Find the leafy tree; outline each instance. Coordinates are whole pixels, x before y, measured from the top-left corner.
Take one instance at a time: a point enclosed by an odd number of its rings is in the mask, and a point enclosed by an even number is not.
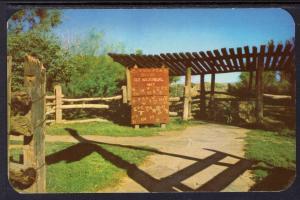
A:
[[[144,54],[142,53],[144,52],[140,49],[137,49],[135,52],[135,54],[140,55]]]
[[[71,76],[71,80],[69,84],[65,89],[68,96],[81,97],[104,96],[110,96],[116,94],[120,90],[121,84],[120,84],[125,78],[124,67],[117,63],[113,62],[112,58],[106,55],[96,56],[87,55],[83,56],[78,55],[73,57],[74,62],[77,63],[77,67],[75,71],[73,71]]]
[[[8,32],[17,34],[22,32],[26,32],[34,29],[37,30],[49,32],[52,28],[60,24],[61,22],[61,13],[59,10],[53,9],[45,9],[40,8],[36,9],[23,9],[18,11],[13,15],[11,17],[8,22]]]
[[[22,89],[23,81],[23,64],[26,53],[39,59],[43,64],[47,71],[47,90],[53,90],[53,82],[67,83],[69,80],[72,66],[69,60],[70,57],[67,52],[62,49],[59,40],[51,32],[51,28],[56,26],[61,22],[60,20],[61,14],[59,10],[33,9],[25,9],[17,12],[8,20],[8,54],[13,57],[12,76],[12,89],[13,91]]]
[[[65,83],[69,82],[71,70],[72,70],[72,63],[70,63],[70,55],[60,47],[59,39],[50,34],[43,34],[39,32],[33,31],[29,32],[24,32],[17,34],[9,34],[8,41],[8,54],[13,56],[12,77],[12,89],[13,91],[21,89],[23,84],[23,64],[26,54],[31,55],[39,59],[43,64],[46,69],[47,73],[47,90],[53,90],[53,86],[54,82]]]
[[[71,76],[69,84],[64,86],[64,91],[66,95],[75,97],[98,96],[110,96],[115,94],[119,92],[122,83],[124,83],[125,77],[125,71],[124,67],[119,64],[115,62],[105,53],[110,52],[118,52],[123,51],[122,45],[115,45],[105,44],[104,39],[104,34],[101,32],[97,32],[93,29],[84,37],[78,39],[71,44],[68,48],[71,53],[73,65],[76,66],[72,70]]]

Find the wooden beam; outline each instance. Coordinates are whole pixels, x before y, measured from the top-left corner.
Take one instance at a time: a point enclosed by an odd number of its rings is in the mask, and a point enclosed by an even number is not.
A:
[[[249,86],[248,84],[249,93],[252,89],[253,77],[253,71],[250,71],[249,74]]]
[[[71,99],[67,98],[63,98],[62,101],[65,102],[84,102],[99,101],[109,101],[118,100],[122,99],[122,95],[116,95],[118,96],[106,97],[99,97],[83,98]],[[126,85],[125,88],[126,90]],[[123,89],[123,86],[122,87]]]
[[[24,160],[28,159],[32,161],[31,165],[35,169],[37,169],[37,178],[35,183],[31,187],[34,192],[38,193],[42,193],[46,192],[46,179],[45,146],[45,117],[46,105],[45,107],[46,99],[45,100],[46,92],[46,71],[42,64],[36,59],[30,56],[26,56],[24,67],[25,84],[32,99],[31,116],[33,131],[33,136],[29,146],[31,153],[27,154],[33,156],[30,158],[24,156]]]
[[[265,68],[267,69],[271,68],[271,62],[270,64],[271,60],[271,59],[274,53],[274,45],[272,44],[270,45],[268,45],[268,50],[265,64]]]
[[[190,103],[191,87],[191,67],[187,67],[186,70],[185,80],[184,95],[184,102],[183,106],[184,104],[183,113],[183,120],[188,120],[190,112],[189,109],[190,111]]]
[[[131,102],[131,83],[130,70],[128,66],[126,69],[126,74],[127,88],[127,97],[128,103],[130,106]]]
[[[210,109],[211,117],[214,117],[211,119],[214,119],[215,113],[215,103],[214,99],[215,89],[215,74],[211,74],[211,83],[210,98],[210,103],[209,101]]]
[[[199,64],[200,62],[201,66],[202,72],[207,73],[211,73],[213,71],[208,64],[206,64],[204,59],[196,52],[193,52],[192,54],[197,60]]]
[[[229,52],[230,56],[231,59],[233,64],[233,68],[231,69],[238,71],[242,69],[240,68],[239,65],[237,61],[237,57],[235,53],[234,48],[229,48]]]
[[[246,59],[246,63],[245,68],[248,70],[252,70],[252,68],[250,60],[250,55],[249,46],[244,46],[245,55]]]
[[[210,62],[213,66],[214,64],[215,70],[216,68],[218,72],[224,72],[224,69],[217,63],[216,58],[212,53],[211,51],[206,51],[206,53],[209,59],[210,59]]]
[[[124,86],[122,86],[122,102],[125,104],[127,104],[128,100],[127,99],[127,88],[124,84]]]
[[[211,74],[211,84],[210,99],[213,100],[214,99],[215,89],[215,74]]]
[[[62,109],[67,109],[82,108],[88,108],[103,109],[101,108],[108,109],[109,107],[110,106],[103,104],[87,104],[83,103],[83,104],[66,105],[62,105],[61,108]]]
[[[200,76],[200,113],[201,111],[200,116],[205,117],[206,117],[206,109],[205,94],[205,76],[206,75],[202,74]]]

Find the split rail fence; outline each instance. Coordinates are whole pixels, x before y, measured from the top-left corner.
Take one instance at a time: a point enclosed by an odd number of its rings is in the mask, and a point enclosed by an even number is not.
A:
[[[119,95],[110,97],[103,97],[81,98],[65,98],[65,97],[62,92],[62,88],[59,84],[54,87],[54,95],[50,96],[46,96],[46,104],[47,108],[46,111],[46,115],[49,115],[54,114],[54,119],[50,120],[47,120],[47,123],[53,123],[51,122],[60,123],[77,122],[99,121],[103,121],[103,119],[94,119],[76,120],[68,121],[63,119],[63,110],[72,109],[109,109],[109,102],[116,100],[121,100],[123,95]],[[106,103],[91,103],[96,101],[98,102],[100,101]]]

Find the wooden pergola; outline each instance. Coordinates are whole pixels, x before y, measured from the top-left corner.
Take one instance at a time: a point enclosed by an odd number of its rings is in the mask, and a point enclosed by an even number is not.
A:
[[[185,76],[185,85],[184,100],[183,119],[188,119],[191,114],[191,75],[200,75],[200,110],[205,114],[205,84],[204,79],[205,75],[210,74],[211,76],[211,89],[210,94],[212,99],[214,98],[215,78],[215,74],[235,72],[250,72],[249,89],[252,89],[253,73],[256,73],[256,116],[258,123],[261,123],[263,118],[263,78],[262,73],[265,71],[286,71],[292,74],[291,82],[292,88],[292,99],[295,99],[295,64],[294,45],[288,43],[285,45],[280,44],[276,45],[261,45],[258,49],[255,45],[251,48],[248,46],[236,48],[228,48],[230,49],[223,48],[219,50],[195,52],[177,53],[162,53],[158,55],[117,54],[110,53],[109,56],[111,56],[115,62],[119,63],[126,67],[127,71],[127,85],[130,84],[129,70],[133,67],[150,68],[155,68],[164,66],[169,68],[170,76]]]

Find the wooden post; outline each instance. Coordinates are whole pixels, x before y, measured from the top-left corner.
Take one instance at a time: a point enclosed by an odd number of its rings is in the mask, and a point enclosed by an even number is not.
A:
[[[126,86],[122,86],[122,100],[125,105],[128,101],[127,98],[127,87]]]
[[[54,89],[55,95],[55,122],[58,123],[62,122],[62,90],[61,85],[55,85]]]
[[[183,120],[188,120],[189,116],[190,105],[191,93],[191,67],[187,67],[186,70],[185,80],[184,95],[184,103],[183,107],[184,105],[183,112]]]
[[[211,74],[211,86],[210,99],[213,100],[214,100],[215,88],[215,74]]]
[[[45,99],[46,93],[46,78],[45,69],[41,63],[36,59],[30,56],[26,56],[24,67],[25,85],[32,100],[31,115],[32,124],[33,130],[33,135],[29,145],[32,152],[31,156],[33,161],[31,164],[34,169],[36,169],[37,174],[37,178],[35,183],[31,187],[32,191],[38,193],[44,193],[46,190],[46,178],[45,155],[45,115],[46,109],[45,105],[46,97]]]
[[[126,73],[127,87],[127,96],[128,104],[131,104],[131,83],[130,70],[128,66],[126,69]]]
[[[202,74],[200,76],[200,113],[201,111],[200,116],[206,117],[206,109],[205,94],[205,76],[206,75]]]
[[[263,121],[263,74],[264,68],[262,58],[259,56],[256,60],[256,121],[258,125],[261,125]]]
[[[250,93],[252,91],[252,87],[253,77],[253,71],[250,71],[249,74],[249,83],[248,88]]]
[[[215,86],[215,74],[213,74],[215,73],[211,74],[211,84],[210,99],[210,111],[213,117],[215,114],[214,102]]]

